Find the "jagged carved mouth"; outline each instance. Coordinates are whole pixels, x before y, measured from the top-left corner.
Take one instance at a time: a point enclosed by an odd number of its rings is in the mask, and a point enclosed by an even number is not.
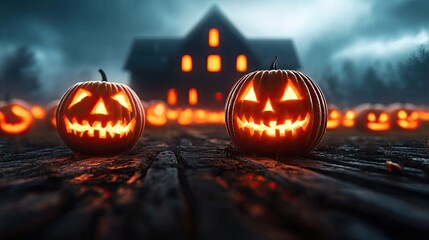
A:
[[[310,118],[310,114],[307,114],[304,118],[300,117],[297,120],[293,121],[290,118],[278,123],[276,120],[269,121],[268,126],[261,120],[259,124],[255,122],[253,118],[246,119],[244,116],[241,118],[237,116],[236,118],[239,129],[250,131],[249,132],[252,137],[256,131],[261,137],[264,133],[270,137],[276,137],[278,136],[283,137],[287,135],[287,133],[291,133],[291,135],[295,137],[298,129],[305,130],[309,123]]]
[[[85,134],[90,137],[96,137],[95,132],[98,132],[98,137],[101,139],[105,139],[109,136],[112,138],[119,134],[119,138],[126,136],[133,131],[136,124],[136,119],[132,118],[130,122],[127,122],[125,118],[123,121],[120,120],[115,123],[109,121],[103,125],[101,121],[95,121],[91,124],[86,120],[82,120],[80,124],[75,117],[71,121],[64,115],[63,117],[67,133],[72,133],[82,138]]]

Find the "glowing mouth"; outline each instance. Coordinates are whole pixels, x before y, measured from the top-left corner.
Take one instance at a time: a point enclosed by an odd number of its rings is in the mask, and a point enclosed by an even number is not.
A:
[[[368,123],[367,125],[368,129],[372,130],[373,131],[384,131],[389,129],[390,128],[390,124],[388,123]]]
[[[398,122],[397,122],[400,127],[404,129],[414,129],[418,127],[418,122],[414,121],[411,122],[406,120],[398,120]]]
[[[280,136],[285,137],[287,132],[291,132],[293,137],[297,134],[296,130],[301,129],[305,130],[309,123],[310,117],[308,113],[303,120],[300,118],[293,122],[290,120],[285,120],[284,123],[278,124],[277,125],[277,121],[270,121],[268,126],[261,121],[260,124],[255,123],[251,116],[248,120],[244,117],[240,119],[238,116],[236,117],[238,126],[241,129],[248,129],[252,137],[256,131],[261,137],[264,132],[267,136],[272,137]]]
[[[100,139],[106,139],[108,135],[113,139],[117,134],[121,138],[128,135],[128,133],[133,132],[137,120],[133,117],[129,123],[124,119],[124,121],[118,121],[114,124],[110,121],[103,127],[101,121],[94,121],[91,125],[87,120],[83,120],[81,124],[74,117],[71,121],[65,116],[63,116],[64,121],[67,133],[73,133],[78,136],[83,137],[85,133],[90,137],[95,137],[94,131],[98,131]]]

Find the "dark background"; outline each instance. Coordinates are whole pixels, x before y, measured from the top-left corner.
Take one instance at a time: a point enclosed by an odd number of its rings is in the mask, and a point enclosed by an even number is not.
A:
[[[43,102],[60,97],[67,87],[76,82],[99,78],[96,70],[102,66],[112,81],[128,83],[128,73],[122,70],[133,39],[142,36],[163,36],[184,37],[205,14],[213,4],[217,5],[245,37],[290,38],[294,40],[302,66],[301,70],[314,77],[324,90],[328,100],[341,106],[352,105],[364,102],[412,102],[420,104],[428,103],[429,75],[429,0],[394,0],[388,1],[366,0],[335,0],[277,1],[221,0],[217,1],[171,0],[119,1],[91,0],[55,1],[51,0],[29,1],[9,1],[1,0],[0,8],[0,94],[9,93],[13,96]]]

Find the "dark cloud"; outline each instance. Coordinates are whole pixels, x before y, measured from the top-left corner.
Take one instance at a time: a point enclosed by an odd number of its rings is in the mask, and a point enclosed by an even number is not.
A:
[[[95,77],[98,67],[103,67],[115,77],[124,82],[127,76],[122,68],[133,40],[139,36],[182,36],[188,32],[214,3],[218,4],[230,19],[238,26],[245,36],[275,37],[291,37],[295,39],[304,69],[318,73],[339,51],[352,47],[359,41],[390,41],[408,34],[414,36],[423,29],[429,32],[429,1],[421,0],[394,0],[390,1],[364,0],[332,1],[310,0],[301,2],[277,0],[267,2],[252,0],[248,1],[208,0],[199,1],[191,0],[131,0],[123,1],[91,0],[67,0],[11,1],[0,2],[0,54],[20,46],[28,46],[34,50],[39,60],[42,76],[49,85],[46,89],[64,89],[71,81],[84,80],[80,78]],[[292,29],[281,28],[285,21],[293,23],[287,27],[299,26]],[[296,19],[289,19],[293,15]],[[337,9],[338,5],[344,8]]]

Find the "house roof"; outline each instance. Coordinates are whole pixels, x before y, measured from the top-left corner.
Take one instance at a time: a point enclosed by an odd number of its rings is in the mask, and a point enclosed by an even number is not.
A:
[[[167,68],[168,63],[170,58],[178,48],[182,41],[182,39],[166,38],[150,38],[146,39],[139,39],[135,40],[132,47],[127,61],[125,65],[125,70],[152,71],[161,71]]]
[[[269,69],[275,57],[278,57],[278,63],[279,69],[296,69],[301,67],[299,61],[292,39],[248,39],[248,44],[258,58],[261,69]]]
[[[132,47],[124,69],[131,71],[163,71],[168,68],[170,57],[174,56],[177,51],[186,44],[186,42],[195,39],[199,34],[199,30],[208,22],[222,24],[240,41],[243,42],[244,47],[249,49],[252,54],[258,59],[261,69],[268,69],[275,57],[279,57],[279,67],[284,66],[289,69],[298,69],[300,65],[292,39],[246,39],[225,16],[217,6],[213,6],[201,21],[194,27],[190,31],[185,38],[144,38],[135,40]]]

